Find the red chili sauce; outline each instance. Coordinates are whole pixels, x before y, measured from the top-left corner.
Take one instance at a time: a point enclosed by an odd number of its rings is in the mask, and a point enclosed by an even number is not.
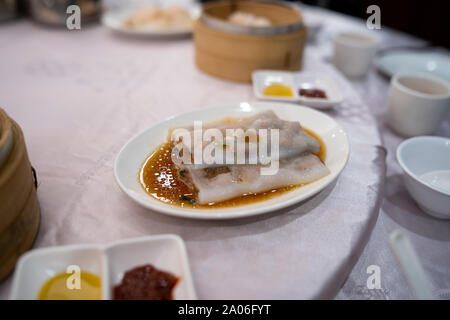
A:
[[[121,284],[114,287],[114,300],[172,300],[173,296],[172,292],[179,279],[179,278],[169,273],[157,269],[151,265],[147,264],[127,271],[123,277]]]
[[[303,96],[311,98],[321,98],[326,99],[327,97],[325,91],[318,89],[300,89],[299,92],[300,95]]]

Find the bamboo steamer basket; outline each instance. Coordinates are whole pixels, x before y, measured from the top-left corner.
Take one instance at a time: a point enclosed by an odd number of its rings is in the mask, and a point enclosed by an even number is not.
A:
[[[27,250],[31,248],[38,231],[40,219],[40,210],[37,198],[35,178],[28,157],[23,134],[19,126],[0,108],[0,142],[7,141],[2,139],[8,134],[12,134],[12,147],[6,162],[0,168],[0,280],[4,278],[12,271],[19,256]],[[3,145],[0,144],[0,150],[3,150]]]
[[[8,159],[12,149],[13,145],[13,139],[12,124],[5,112],[0,112],[0,170]]]
[[[220,1],[206,4],[199,19],[195,23],[194,31],[195,61],[199,69],[209,74],[226,79],[243,82],[250,82],[252,72],[257,69],[296,70],[301,69],[304,48],[306,41],[307,29],[303,22],[301,13],[292,6],[284,3],[265,1],[244,0],[240,1]],[[226,22],[229,15],[236,11],[240,11],[264,17],[271,21],[272,26],[266,27],[253,27],[237,25]]]

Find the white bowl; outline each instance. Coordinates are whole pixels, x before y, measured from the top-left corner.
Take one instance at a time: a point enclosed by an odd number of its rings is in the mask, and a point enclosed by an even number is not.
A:
[[[78,265],[82,271],[88,271],[100,277],[102,285],[102,300],[112,299],[114,286],[120,283],[125,271],[141,265],[151,264],[158,269],[169,272],[181,278],[174,289],[174,299],[196,299],[193,283],[187,259],[186,249],[181,238],[175,235],[158,235],[134,239],[129,239],[113,243],[106,246],[84,245],[76,245],[47,248],[33,250],[23,255],[18,262],[14,276],[11,298],[15,300],[20,299],[33,300],[37,298],[39,292],[45,282],[54,275],[65,272],[68,265]]]
[[[243,102],[196,110],[178,115],[150,127],[130,140],[121,150],[116,159],[114,168],[116,180],[123,191],[133,200],[145,207],[164,214],[187,218],[202,219],[230,219],[247,217],[275,211],[291,206],[311,197],[321,191],[335,180],[344,168],[349,156],[349,143],[346,134],[336,121],[324,113],[307,107],[285,103],[275,102]],[[200,209],[171,205],[158,200],[149,195],[140,184],[138,176],[142,165],[151,153],[161,144],[167,140],[168,130],[172,128],[190,125],[195,121],[200,120],[206,123],[228,117],[246,117],[267,110],[272,110],[282,119],[293,121],[298,121],[306,128],[311,130],[320,136],[325,145],[327,152],[325,164],[331,172],[327,176],[303,186],[269,199],[253,203],[237,206],[222,208]]]
[[[435,217],[445,219],[450,219],[450,138],[427,136],[422,136],[409,139],[401,143],[397,149],[397,159],[405,174],[404,179],[406,187],[409,193],[423,211]]]

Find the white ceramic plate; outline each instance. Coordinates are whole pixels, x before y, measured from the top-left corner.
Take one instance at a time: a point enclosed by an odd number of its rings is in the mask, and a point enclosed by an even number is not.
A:
[[[196,299],[191,273],[189,268],[185,246],[181,238],[175,235],[158,235],[140,238],[124,240],[105,246],[83,245],[77,245],[47,248],[33,250],[23,255],[18,262],[14,276],[11,299],[20,299],[33,300],[37,298],[39,292],[45,282],[54,275],[65,272],[68,265],[78,265],[82,271],[87,271],[101,277],[102,283],[102,299],[112,299],[112,293],[113,287],[121,282],[124,272],[145,264],[150,264],[159,269],[181,278],[174,289],[174,299]]]
[[[257,70],[252,73],[252,80],[254,93],[257,98],[262,100],[299,102],[304,105],[320,109],[329,108],[342,102],[343,100],[343,96],[340,89],[334,80],[328,76],[322,74],[318,74],[310,72],[289,72],[283,71]],[[271,83],[282,83],[292,88],[294,96],[292,97],[267,96],[263,94],[264,88]],[[311,98],[300,96],[299,91],[300,88],[319,89],[325,91],[327,95],[327,99],[317,98]]]
[[[192,34],[194,28],[159,28],[152,26],[147,26],[140,28],[127,28],[123,26],[124,20],[131,15],[134,11],[134,9],[122,9],[120,10],[116,9],[107,11],[103,14],[101,20],[104,25],[109,28],[117,32],[125,34],[137,36],[160,37],[167,37],[184,36]],[[186,9],[190,14],[193,19],[197,19],[199,17],[201,10],[199,6],[193,6],[191,7],[186,7]]]
[[[315,195],[336,179],[346,164],[349,154],[349,144],[345,131],[331,118],[323,113],[307,107],[277,102],[243,102],[197,110],[175,116],[152,126],[131,139],[120,151],[115,162],[115,177],[122,190],[135,201],[145,207],[165,214],[187,218],[204,219],[228,219],[252,216],[274,211],[290,206]],[[148,195],[139,183],[138,174],[145,160],[161,143],[165,142],[170,128],[181,126],[192,125],[194,121],[199,120],[206,122],[217,120],[226,117],[246,117],[265,110],[273,110],[280,118],[292,121],[297,120],[306,128],[310,129],[320,136],[326,146],[327,154],[325,163],[332,173],[323,178],[307,185],[267,200],[245,205],[227,208],[207,209],[183,208],[164,203]]]
[[[450,60],[447,56],[440,54],[431,52],[416,50],[398,49],[400,50],[390,50],[378,56],[375,60],[375,64],[379,70],[390,77],[398,73],[409,72],[407,73],[413,72],[428,73],[438,77],[450,83]]]

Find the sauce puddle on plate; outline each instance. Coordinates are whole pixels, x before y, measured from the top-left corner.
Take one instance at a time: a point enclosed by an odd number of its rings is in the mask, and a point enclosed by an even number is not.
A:
[[[145,161],[139,173],[139,180],[141,185],[148,194],[157,199],[168,204],[183,207],[204,209],[211,208],[223,208],[244,205],[267,200],[285,193],[304,185],[292,185],[266,191],[259,193],[249,193],[227,200],[219,202],[213,202],[206,204],[197,204],[191,200],[196,198],[192,192],[178,177],[176,168],[171,158],[171,148],[169,142],[165,142],[158,147]],[[317,155],[324,163],[326,158],[326,148],[322,139],[316,134],[309,129],[303,128],[304,131],[318,140],[320,144],[320,150]]]

